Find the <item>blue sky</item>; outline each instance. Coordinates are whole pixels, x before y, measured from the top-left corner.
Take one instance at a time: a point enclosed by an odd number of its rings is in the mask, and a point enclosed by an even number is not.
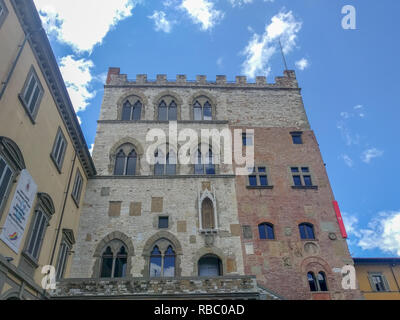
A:
[[[400,256],[400,202],[398,181],[400,176],[396,159],[400,156],[397,134],[400,113],[398,94],[400,87],[398,59],[400,52],[398,12],[400,12],[400,2],[396,0],[369,1],[353,0],[169,0],[162,1],[137,0],[35,0],[59,63],[89,146],[93,145],[106,73],[109,67],[118,67],[132,79],[143,73],[153,80],[157,74],[167,74],[169,79],[174,79],[177,74],[187,74],[188,79],[195,79],[196,74],[203,74],[213,81],[216,75],[224,74],[232,81],[236,75],[247,75],[250,82],[258,75],[267,75],[269,83],[276,77],[282,75],[283,65],[276,40],[281,36],[289,69],[295,69],[303,94],[305,106],[312,128],[316,134],[327,169],[335,196],[340,205],[348,231],[350,250],[353,256],[362,257]],[[356,9],[356,30],[342,29],[342,7],[350,4]]]

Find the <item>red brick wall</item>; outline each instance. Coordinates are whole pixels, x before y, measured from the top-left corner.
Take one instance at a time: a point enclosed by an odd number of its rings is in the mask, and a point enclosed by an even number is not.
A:
[[[359,291],[344,291],[341,286],[341,274],[333,271],[334,268],[342,268],[345,264],[352,263],[348,250],[346,241],[342,238],[332,202],[334,198],[316,139],[312,131],[304,131],[303,136],[303,145],[297,145],[293,144],[290,132],[299,131],[294,128],[246,128],[255,130],[254,142],[255,146],[255,164],[262,164],[267,166],[269,184],[273,185],[273,189],[252,190],[247,188],[248,182],[248,176],[237,176],[236,181],[239,220],[242,227],[246,225],[251,226],[252,232],[252,239],[245,239],[242,231],[241,235],[246,274],[257,276],[259,284],[271,290],[287,299],[313,299],[307,280],[307,272],[314,271],[316,275],[320,270],[326,273],[328,282],[329,297],[333,299],[346,299],[359,298]],[[291,166],[306,166],[310,168],[314,185],[318,186],[318,190],[294,190],[292,177],[290,171]],[[269,222],[274,224],[275,240],[259,240],[258,225],[263,222]],[[298,228],[300,222],[308,222],[313,224],[316,237],[315,241],[301,240]],[[246,254],[245,244],[254,244],[254,254]],[[338,239],[332,241],[329,237],[329,233],[334,233]],[[306,245],[316,248],[316,252],[304,249]]]

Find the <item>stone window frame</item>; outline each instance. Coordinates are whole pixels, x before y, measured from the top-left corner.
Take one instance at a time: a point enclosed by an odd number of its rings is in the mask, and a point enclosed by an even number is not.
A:
[[[318,185],[316,183],[316,178],[310,165],[292,165],[288,167],[288,172],[290,176],[291,182],[291,188],[294,189],[314,189],[314,190],[318,189]],[[304,178],[304,176],[310,176],[312,184],[312,185],[309,186],[305,185]],[[301,181],[301,185],[300,186],[296,186],[294,182],[294,176],[300,176]],[[296,168],[300,171],[298,172],[292,172],[292,168]],[[308,168],[308,172],[304,172],[303,173],[302,168]]]
[[[389,283],[386,278],[386,276],[382,273],[384,272],[377,271],[375,272],[368,272],[368,278],[371,288],[373,292],[390,292],[390,288]],[[378,276],[381,277],[383,285],[384,285],[384,290],[380,291],[377,290],[375,285],[374,284],[373,278],[374,276]]]
[[[62,237],[59,250],[56,267],[56,279],[60,279],[64,278],[65,273],[68,262],[68,258],[72,253],[72,249],[75,243],[75,239],[74,235],[73,230],[69,229],[63,229],[62,232]]]
[[[194,94],[190,99],[190,119],[191,121],[208,123],[209,122],[216,121],[216,108],[217,104],[215,98],[214,98],[208,93],[203,91],[199,91]],[[195,120],[194,117],[194,105],[196,101],[200,100],[202,100],[198,102],[201,104],[203,111],[205,102],[208,101],[211,105],[211,109],[212,119],[210,120],[204,120],[204,113],[202,110],[202,120]]]
[[[101,269],[102,257],[103,253],[107,248],[112,241],[120,241],[125,246],[127,253],[127,258],[126,277],[129,277],[131,275],[132,263],[132,259],[135,255],[134,247],[132,241],[129,237],[122,233],[118,231],[114,231],[102,239],[97,245],[93,256],[95,260],[92,271],[92,278],[96,279],[100,279],[101,273]]]
[[[303,145],[304,143],[303,136],[303,132],[301,131],[292,131],[294,132],[290,132],[290,133],[292,140],[292,144],[297,145]],[[295,143],[295,142],[294,138],[296,137],[300,137],[301,143]]]
[[[154,247],[157,243],[162,243],[164,242],[159,242],[165,240],[164,245],[165,249],[164,251],[160,249],[161,252],[164,252],[168,247],[167,243],[171,244],[175,254],[175,278],[181,276],[182,272],[181,264],[183,253],[181,245],[178,239],[173,234],[168,231],[164,230],[160,230],[155,234],[147,240],[144,246],[142,255],[145,261],[144,269],[142,271],[142,276],[147,279],[151,279],[150,276],[150,262],[151,252],[153,251]],[[161,279],[167,279],[172,277],[161,277]]]
[[[166,123],[170,121],[181,121],[182,119],[182,110],[183,102],[181,98],[175,92],[168,90],[160,93],[154,100],[154,120],[159,122]],[[177,107],[177,120],[159,120],[159,106],[162,100],[164,100],[168,108],[171,102],[173,101],[176,103]]]
[[[218,232],[219,228],[219,223],[216,199],[213,193],[206,189],[199,195],[198,202],[198,206],[199,210],[198,214],[199,218],[198,217],[199,228],[199,232],[201,233]],[[214,226],[214,228],[210,229],[205,229],[203,228],[202,215],[202,206],[205,199],[209,199],[212,202],[213,206]]]
[[[79,169],[77,169],[74,183],[71,195],[77,207],[79,208],[79,206],[81,198],[83,188],[83,184],[84,182],[82,174],[81,174]]]
[[[49,194],[43,193],[38,193],[33,217],[32,218],[30,224],[28,235],[26,238],[24,248],[22,252],[23,255],[34,268],[39,268],[39,263],[41,251],[45,238],[47,229],[50,225],[50,221],[54,215],[55,211],[54,204]],[[38,221],[43,224],[43,229],[41,234],[34,232],[36,224]],[[33,240],[33,249],[38,243],[37,256],[33,255],[29,250]],[[41,224],[37,226],[38,228]]]
[[[249,189],[269,189],[273,188],[273,186],[271,182],[271,176],[269,167],[265,164],[255,164],[253,168],[248,168],[248,172],[249,172],[247,180],[247,184],[246,188]],[[251,186],[250,183],[250,176],[256,176],[257,184],[256,186]],[[262,186],[260,180],[260,176],[266,176],[267,181],[267,185],[266,186]],[[257,172],[259,168],[265,168],[265,173],[261,172]],[[253,170],[258,169],[255,171]]]
[[[7,6],[5,4],[4,0],[0,0],[0,6],[3,10],[0,13],[0,28],[1,28],[4,22],[7,17],[9,12]]]
[[[24,108],[29,118],[34,125],[35,123],[36,117],[38,113],[41,101],[44,95],[44,89],[37,74],[33,65],[32,64],[29,71],[21,92],[18,95],[19,100]],[[39,93],[37,99],[33,107],[33,110],[30,110],[29,105],[30,101],[25,101],[25,97],[27,93],[29,84],[31,84],[33,78],[35,81],[34,85],[33,90],[29,99],[30,100],[34,94],[34,92],[38,87]]]
[[[136,95],[129,95],[131,96],[125,98],[120,109],[118,111],[118,120],[123,121],[128,121],[135,122],[144,120],[145,112],[144,104],[141,97],[140,97]],[[131,115],[129,120],[124,120],[122,119],[124,106],[128,100],[131,106]],[[141,105],[140,119],[137,120],[133,119],[134,112],[134,107],[138,101]]]
[[[180,167],[178,159],[179,154],[177,150],[167,141],[159,144],[155,149],[156,151],[159,150],[159,151],[164,152],[164,144],[165,146],[165,153],[168,155],[172,150],[175,154],[176,158],[175,171],[176,169],[175,175],[170,175],[166,173],[166,163],[162,165],[164,165],[164,173],[161,175],[156,175],[155,172],[155,164],[150,164],[150,171],[153,176],[165,177],[168,176],[175,176],[180,174]]]
[[[137,157],[136,164],[136,169],[135,176],[139,176],[141,173],[141,167],[142,169],[141,163],[144,153],[143,147],[141,145],[138,140],[134,139],[135,138],[126,137],[116,142],[110,150],[109,155],[109,163],[108,170],[110,175],[114,177],[115,164],[116,156],[122,146],[126,144],[131,144],[134,148],[136,152]]]
[[[62,130],[60,126],[57,131],[56,138],[55,138],[51,154],[50,153],[50,158],[51,158],[59,173],[61,174],[62,168],[64,161],[66,153],[68,147],[68,143]],[[57,153],[57,147],[59,139],[61,139],[61,143],[60,148]],[[58,161],[57,159],[59,156],[61,152],[61,155],[61,157]],[[61,147],[63,148],[62,151],[61,151]]]
[[[242,132],[241,136],[242,140],[242,147],[254,147],[255,145],[255,141],[254,137],[255,137],[254,133],[252,133]],[[251,142],[249,145],[249,141],[251,141]],[[250,139],[251,137],[251,140]]]
[[[191,170],[192,174],[197,175],[201,175],[214,176],[219,174],[220,170],[220,159],[221,155],[215,152],[215,148],[213,148],[212,144],[207,144],[201,143],[199,144],[193,148],[192,147],[190,152],[191,156]],[[211,150],[212,152],[212,156],[215,174],[207,174],[205,168],[206,164],[205,161],[206,157],[204,156],[202,151],[204,147],[207,150]],[[197,174],[195,168],[197,160],[197,153],[199,149],[202,154],[201,158],[203,163],[201,164],[203,167],[203,174]],[[207,151],[206,156],[210,153]]]
[[[116,119],[118,119],[118,121],[122,121],[122,114],[123,106],[127,99],[134,97],[141,101],[142,105],[141,116],[141,120],[137,120],[137,122],[146,120],[145,119],[146,111],[147,106],[149,105],[148,101],[146,97],[142,92],[136,89],[132,90],[130,90],[126,92],[121,96],[120,97],[117,102],[117,114]],[[135,120],[131,120],[129,121],[133,121]]]
[[[6,137],[0,136],[0,156],[12,172],[10,177],[4,194],[3,199],[0,199],[0,218],[2,217],[3,211],[10,196],[14,184],[17,182],[20,172],[26,168],[24,159],[21,151],[16,143],[12,140]]]

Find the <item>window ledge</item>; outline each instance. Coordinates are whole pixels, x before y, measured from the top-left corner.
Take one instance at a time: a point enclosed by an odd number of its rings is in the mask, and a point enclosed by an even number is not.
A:
[[[18,94],[18,97],[20,102],[24,108],[26,113],[27,113],[28,116],[33,125],[37,124],[36,123],[34,117],[30,112],[24,100],[21,95],[22,94]]]
[[[28,252],[24,251],[23,250],[21,254],[29,264],[31,264],[33,268],[37,269],[39,266],[38,261],[31,256]]]
[[[318,186],[292,186],[292,189],[303,190],[318,190]]]
[[[218,233],[218,229],[201,229],[200,228],[199,233],[204,234],[216,234]]]
[[[247,189],[272,189],[275,187],[273,186],[246,186]]]

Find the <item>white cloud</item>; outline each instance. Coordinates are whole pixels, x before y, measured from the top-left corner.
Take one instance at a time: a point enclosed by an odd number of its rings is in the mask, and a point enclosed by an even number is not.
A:
[[[340,157],[345,163],[348,167],[353,167],[354,163],[354,161],[346,154],[342,154]]]
[[[361,157],[362,161],[368,164],[370,163],[372,159],[377,158],[383,156],[384,152],[375,148],[371,148],[364,151]]]
[[[253,0],[229,0],[229,1],[233,7],[240,6],[245,5],[243,4],[248,4],[253,3]]]
[[[92,155],[94,146],[94,144],[91,144],[91,145],[89,149],[90,154]]]
[[[310,66],[309,62],[306,58],[302,58],[302,59],[296,62],[295,64],[298,69],[303,71],[304,70]]]
[[[210,30],[224,17],[224,12],[214,9],[214,3],[208,0],[182,0],[180,7],[180,9],[185,10],[189,15],[193,22],[201,25],[201,30],[205,31]]]
[[[89,85],[93,78],[90,70],[94,67],[92,60],[80,59],[76,59],[70,55],[62,58],[60,61],[60,69],[73,105],[76,112],[84,111],[91,99],[95,97],[95,92],[90,92]]]
[[[270,69],[269,62],[271,58],[278,50],[278,40],[281,39],[283,50],[285,54],[291,52],[296,45],[298,31],[299,32],[303,24],[294,18],[293,13],[290,11],[285,13],[281,12],[272,17],[270,24],[266,26],[264,34],[261,35],[254,33],[248,44],[242,53],[246,56],[246,59],[242,65],[242,72],[250,78],[254,78],[256,74],[263,75],[269,75]]]
[[[218,58],[216,63],[219,68],[221,68],[223,65],[223,59],[224,58],[220,57]]]
[[[170,33],[172,29],[172,24],[173,26],[174,21],[171,21],[167,20],[165,12],[161,11],[154,11],[153,15],[149,16],[148,17],[148,18],[153,20],[155,24],[155,30],[158,31],[162,31],[166,33]]]
[[[50,34],[54,34],[60,42],[68,44],[77,52],[91,52],[96,44],[100,44],[109,31],[121,21],[132,15],[132,11],[139,0],[67,0],[34,0],[36,6],[41,16],[46,31]]]
[[[398,211],[393,211],[381,212],[367,224],[367,228],[358,228],[359,221],[357,217],[353,215],[343,214],[343,218],[349,237],[354,236],[354,238],[350,239],[349,244],[357,246],[364,250],[379,249],[387,253],[400,255],[400,210]]]
[[[360,142],[360,135],[356,133],[357,134],[353,134],[351,130],[348,127],[345,121],[339,121],[337,124],[337,128],[338,128],[341,134],[343,139],[345,142],[347,146],[358,145]],[[342,113],[341,116],[346,119],[347,119],[348,115],[346,113]]]

